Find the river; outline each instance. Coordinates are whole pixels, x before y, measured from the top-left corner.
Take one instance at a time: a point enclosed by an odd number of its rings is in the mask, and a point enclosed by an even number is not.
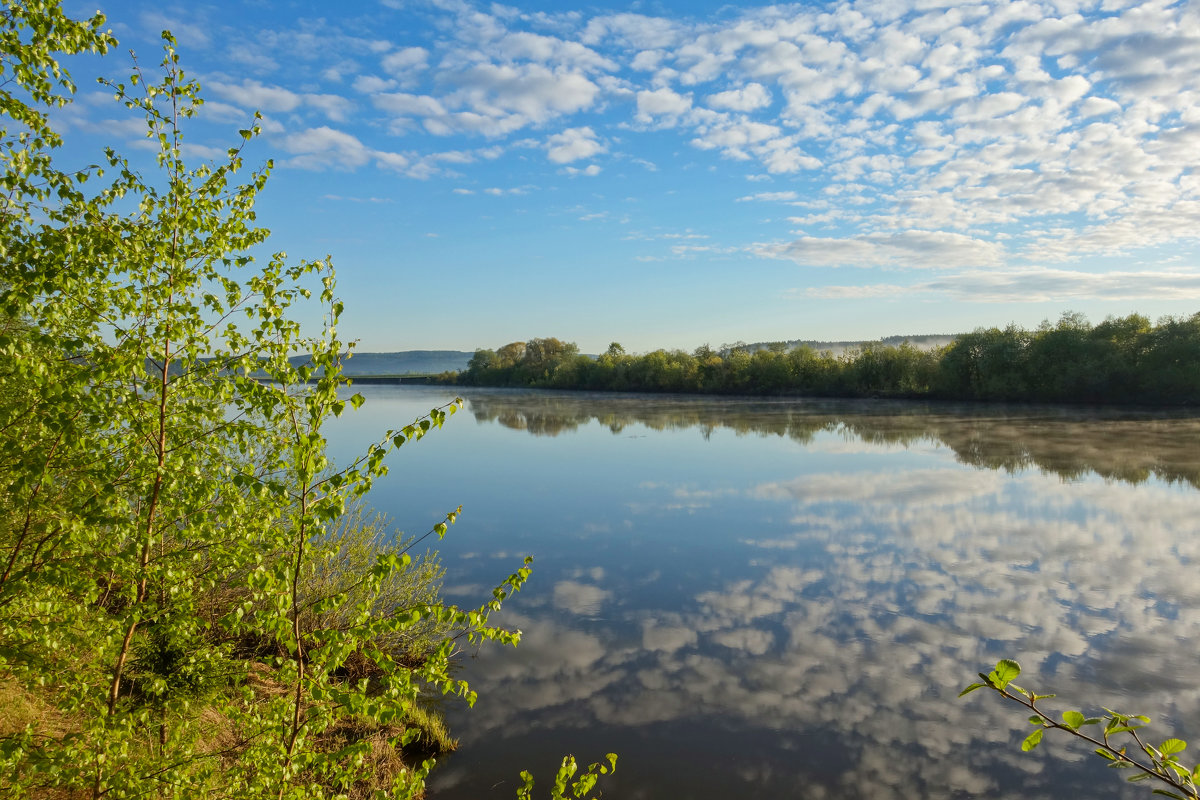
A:
[[[530,554],[534,575],[494,620],[524,632],[519,648],[488,646],[464,652],[461,671],[480,695],[474,709],[450,703],[447,717],[462,746],[434,771],[431,798],[513,797],[522,768],[547,782],[562,754],[573,753],[584,763],[618,752],[618,770],[602,787],[610,798],[888,798],[1150,796],[1148,784],[1128,786],[1086,747],[1051,732],[1036,752],[1021,753],[1019,743],[1031,729],[1020,709],[983,690],[959,700],[958,691],[1002,656],[1019,659],[1025,671],[1019,683],[1058,694],[1050,708],[1118,709],[1152,716],[1155,741],[1200,731],[1196,646],[1200,639],[1200,586],[1194,571],[1200,548],[1200,420],[1181,414],[1020,406],[965,406],[877,401],[811,401],[582,394],[471,389],[463,393],[467,405],[440,430],[396,453],[369,501],[408,533],[421,533],[460,503],[464,514],[439,545],[449,600],[474,607]],[[364,407],[332,428],[332,453],[341,461],[374,437],[455,396],[443,387],[366,386]]]

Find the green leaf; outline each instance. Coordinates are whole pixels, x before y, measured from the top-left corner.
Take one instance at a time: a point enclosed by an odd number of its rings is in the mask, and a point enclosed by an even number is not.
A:
[[[1022,743],[1021,747],[1022,751],[1027,752],[1035,748],[1041,741],[1044,733],[1044,729],[1039,729],[1032,732]]]
[[[1077,730],[1086,721],[1084,715],[1077,711],[1071,710],[1063,713],[1063,723],[1072,730]]]
[[[960,698],[976,690],[981,688],[985,688],[985,684],[981,683],[973,683],[967,687],[962,690],[958,695]]]
[[[1020,675],[1021,669],[1019,665],[1016,661],[1009,659],[1003,659],[996,664],[996,666],[988,676],[989,682],[995,687],[999,689],[1003,689],[1014,679]]]
[[[1177,738],[1170,738],[1163,742],[1159,747],[1159,751],[1165,755],[1170,755],[1181,752],[1186,749],[1187,745],[1185,741]]]
[[[1157,794],[1174,798],[1177,800],[1187,800],[1183,796],[1166,790],[1156,788],[1152,792],[1153,794]]]

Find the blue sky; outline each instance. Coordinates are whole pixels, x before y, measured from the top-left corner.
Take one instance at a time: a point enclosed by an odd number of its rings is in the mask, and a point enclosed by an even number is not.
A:
[[[533,337],[558,336],[596,353],[616,339],[632,351],[779,339],[864,339],[894,334],[947,333],[1013,322],[1029,327],[1073,309],[1098,321],[1110,314],[1180,315],[1200,311],[1200,6],[1195,3],[1051,0],[971,3],[907,0],[732,6],[709,2],[487,4],[456,0],[389,0],[353,2],[123,2],[100,5],[122,46],[98,68],[114,78],[128,74],[132,48],[144,68],[158,62],[160,30],[176,34],[184,66],[203,86],[206,110],[188,133],[188,155],[199,160],[222,154],[258,108],[264,133],[247,150],[247,163],[277,165],[259,207],[259,221],[274,232],[271,246],[297,258],[333,255],[346,310],[341,332],[367,350],[492,347]],[[76,104],[58,119],[73,149],[112,144],[136,154],[145,139],[109,94],[82,80]]]

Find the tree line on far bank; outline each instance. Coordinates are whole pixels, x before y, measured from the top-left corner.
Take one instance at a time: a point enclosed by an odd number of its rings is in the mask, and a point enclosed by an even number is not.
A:
[[[1054,324],[1045,322],[1033,331],[1017,327],[977,329],[940,348],[917,348],[906,342],[896,346],[869,342],[840,354],[777,343],[756,350],[740,344],[714,350],[705,344],[692,352],[660,350],[631,356],[616,342],[596,358],[580,354],[577,345],[551,338],[509,343],[496,350],[477,349],[465,372],[443,374],[441,381],[462,385],[616,391],[767,395],[789,394],[826,397],[880,397],[964,400],[1186,405],[1200,402],[1200,313],[1185,318],[1165,317],[1154,324],[1138,313],[1092,325],[1082,314],[1067,312]]]

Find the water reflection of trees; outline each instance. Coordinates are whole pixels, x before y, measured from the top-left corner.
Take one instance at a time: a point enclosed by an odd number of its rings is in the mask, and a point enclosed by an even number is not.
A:
[[[619,435],[635,424],[658,431],[697,428],[705,438],[722,429],[741,435],[780,436],[807,445],[820,433],[840,433],[869,444],[911,447],[927,441],[949,447],[963,464],[1009,471],[1035,467],[1071,481],[1092,473],[1108,479],[1137,484],[1153,477],[1172,482],[1185,482],[1200,489],[1200,449],[1193,445],[1200,435],[1200,418],[1181,413],[1037,406],[994,406],[878,401],[772,400],[476,390],[465,394],[475,418],[541,436],[556,436],[596,421]]]

